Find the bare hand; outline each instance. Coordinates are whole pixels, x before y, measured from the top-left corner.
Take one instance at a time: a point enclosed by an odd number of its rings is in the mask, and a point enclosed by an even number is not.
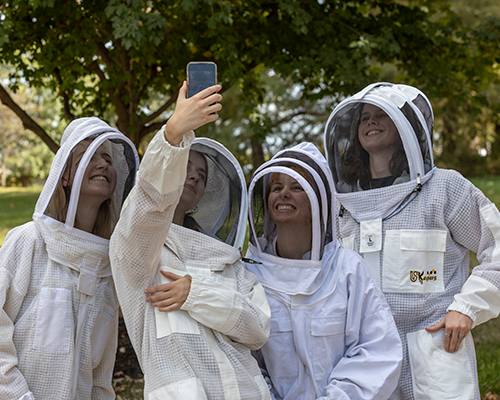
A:
[[[163,312],[170,312],[179,309],[184,303],[189,295],[191,284],[191,279],[166,271],[160,270],[161,274],[172,281],[168,283],[149,288],[144,291],[146,295],[146,301],[151,302],[152,306],[156,307]]]
[[[165,137],[167,141],[173,145],[177,145],[182,139],[184,134],[190,131],[198,128],[208,123],[218,119],[217,111],[221,110],[223,106],[219,103],[222,99],[222,96],[216,92],[222,89],[221,85],[216,85],[209,87],[189,98],[186,97],[187,93],[187,83],[185,80],[179,91],[174,113],[167,122],[165,132]]]
[[[444,340],[444,349],[448,352],[452,353],[458,350],[463,340],[471,330],[473,322],[470,317],[455,311],[450,311],[449,313],[433,326],[425,328],[428,332],[435,332],[443,328],[445,329]]]

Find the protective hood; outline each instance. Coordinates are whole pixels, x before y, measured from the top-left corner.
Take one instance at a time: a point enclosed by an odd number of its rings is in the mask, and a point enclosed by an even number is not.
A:
[[[246,222],[248,205],[247,200],[246,183],[243,172],[236,158],[222,144],[207,138],[195,138],[190,149],[202,154],[207,164],[207,175],[204,195],[191,216],[201,231],[210,236],[218,239],[238,249],[242,248],[246,232]]]
[[[433,113],[429,100],[421,91],[411,86],[387,83],[374,83],[353,96],[342,101],[332,112],[327,123],[324,136],[327,159],[334,178],[336,199],[358,220],[366,220],[389,217],[406,205],[417,194],[421,187],[432,175],[434,164],[432,150]],[[379,147],[391,128],[387,122],[377,123],[365,129],[363,125],[368,119],[367,108],[381,114],[376,117],[389,118],[396,130],[395,137],[389,145],[383,145],[393,154],[386,157],[390,170],[390,176],[374,179],[370,172],[370,153],[374,154],[373,146],[378,144],[373,140],[379,140]]]
[[[334,209],[332,191],[333,181],[325,158],[312,143],[303,143],[290,149],[280,151],[270,160],[256,170],[249,184],[249,208],[250,240],[248,257],[261,264],[248,264],[248,269],[256,275],[267,291],[275,291],[292,295],[298,294],[311,295],[319,289],[330,272],[333,264],[332,252],[327,249],[335,247],[335,234],[332,220]],[[310,202],[312,221],[312,244],[311,251],[301,260],[286,260],[276,255],[274,250],[277,234],[276,226],[270,217],[267,203],[270,179],[274,173],[286,174],[293,178],[301,185],[307,195]],[[328,259],[326,263],[324,257],[328,253]]]
[[[83,178],[89,163],[96,150],[102,145],[111,158],[112,165],[116,171],[117,175],[116,187],[109,203],[112,220],[116,221],[118,219],[122,204],[135,182],[135,175],[138,168],[139,160],[135,147],[131,141],[120,132],[98,118],[91,117],[77,119],[71,122],[66,129],[61,140],[61,146],[53,160],[48,178],[37,201],[33,218],[35,222],[40,221],[48,222],[53,226],[60,225],[58,229],[82,236],[89,240],[105,240],[89,233],[74,229],[74,225]],[[61,221],[54,214],[54,207],[57,202],[57,190],[66,169],[68,167],[68,177],[73,179],[71,189],[65,192],[58,189],[63,194],[56,209],[65,208],[65,219]],[[74,152],[85,139],[90,142],[87,149],[83,154],[76,168],[71,168],[72,159]]]

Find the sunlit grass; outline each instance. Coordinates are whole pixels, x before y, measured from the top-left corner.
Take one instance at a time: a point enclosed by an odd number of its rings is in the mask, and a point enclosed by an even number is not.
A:
[[[0,187],[0,247],[3,242],[8,231],[13,228],[32,220],[32,216],[35,204],[39,196],[41,190],[41,186],[33,186],[26,188],[21,188],[17,187],[9,188],[4,188]]]

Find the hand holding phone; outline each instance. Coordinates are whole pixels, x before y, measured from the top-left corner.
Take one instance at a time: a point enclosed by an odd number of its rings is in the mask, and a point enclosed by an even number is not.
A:
[[[193,96],[203,90],[213,85],[217,84],[217,65],[213,62],[190,62],[187,66],[188,97],[188,98]]]

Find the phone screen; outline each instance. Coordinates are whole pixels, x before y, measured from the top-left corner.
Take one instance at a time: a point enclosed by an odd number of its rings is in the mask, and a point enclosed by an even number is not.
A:
[[[212,62],[190,62],[187,67],[188,83],[188,97],[192,96],[208,87],[215,85],[217,81],[216,74],[217,76],[216,64]]]

